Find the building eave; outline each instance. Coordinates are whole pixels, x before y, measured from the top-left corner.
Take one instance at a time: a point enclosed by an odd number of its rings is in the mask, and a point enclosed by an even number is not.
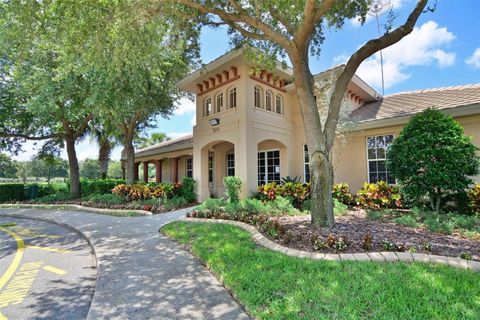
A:
[[[356,122],[353,119],[353,125],[350,131],[366,130],[371,129],[376,129],[393,126],[404,125],[409,121],[411,117],[423,111],[418,111],[420,112],[406,114],[387,118],[370,120]],[[442,112],[453,117],[458,117],[474,115],[480,114],[480,103],[475,103],[473,104],[457,106],[446,108],[438,109]]]

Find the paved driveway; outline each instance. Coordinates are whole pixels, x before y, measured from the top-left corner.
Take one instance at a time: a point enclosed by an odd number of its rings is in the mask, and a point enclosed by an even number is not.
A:
[[[220,283],[192,256],[172,241],[160,234],[157,230],[165,223],[185,216],[186,209],[164,214],[146,217],[114,217],[78,211],[26,209],[0,209],[0,215],[19,215],[35,218],[49,219],[72,226],[86,235],[94,246],[98,260],[96,288],[87,319],[248,319],[248,317]]]

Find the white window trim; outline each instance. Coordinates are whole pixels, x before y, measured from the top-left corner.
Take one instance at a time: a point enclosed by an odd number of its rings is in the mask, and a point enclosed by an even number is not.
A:
[[[215,97],[215,102],[214,113],[220,113],[224,111],[224,104],[225,100],[224,99],[224,95],[222,91],[220,91],[216,93],[214,97]],[[219,111],[218,106],[218,99],[221,94],[222,96],[222,105]]]
[[[258,153],[265,153],[265,161],[268,161],[267,160],[266,154],[271,151],[278,151],[279,153],[279,157],[280,163],[279,167],[280,171],[279,173],[280,177],[280,181],[282,176],[281,171],[281,158],[282,154],[280,149],[279,148],[275,148],[273,149],[257,150],[257,186],[258,184],[258,173],[259,175],[258,168]],[[268,177],[268,173],[267,166],[268,166],[267,162],[265,162],[265,182],[268,183],[269,183],[267,177]]]
[[[284,100],[283,96],[279,94],[275,94],[275,99],[274,108],[273,112],[277,114],[282,115],[284,114]],[[277,112],[277,97],[281,98],[280,99],[280,113]]]
[[[264,91],[265,91],[261,86],[257,85],[255,85],[254,88],[254,107],[260,109],[265,109],[264,106]],[[255,105],[256,99],[257,88],[259,89],[259,93],[260,95],[258,100],[260,104],[260,106]]]
[[[235,171],[235,153],[234,151],[230,151],[225,154],[225,175],[228,176],[229,176],[228,173],[229,169],[232,169],[233,167],[234,174],[233,176],[235,176],[236,172]],[[233,155],[233,158],[234,166],[232,167],[229,167],[228,163],[228,159],[229,155]]]
[[[391,133],[386,133],[384,134],[379,134],[367,136],[365,138],[365,149],[366,165],[366,169],[367,177],[366,182],[367,180],[369,184],[370,182],[371,184],[370,179],[369,162],[372,161],[380,161],[384,160],[386,163],[386,158],[387,160],[386,156],[385,159],[374,159],[370,160],[368,157],[368,138],[376,137],[381,136],[385,136],[389,135],[393,136],[393,140],[391,141],[394,141],[396,137],[395,134]],[[387,175],[388,173],[388,167],[387,169]],[[395,182],[394,184],[396,184],[396,179]]]
[[[205,97],[203,101],[203,113],[204,117],[208,117],[212,115],[214,112],[214,108],[212,100],[212,97]],[[210,98],[210,103],[212,107],[212,111],[207,114],[207,102]]]
[[[185,164],[185,176],[188,177],[188,173],[190,170],[192,174],[191,176],[193,179],[193,157],[188,157],[187,159],[186,157]],[[191,160],[192,164],[191,168],[189,171],[188,166],[188,161]]]
[[[238,95],[237,97],[238,91],[238,90],[236,86],[232,86],[227,89],[226,94],[227,95],[225,101],[226,99],[226,104],[225,108],[226,110],[233,109],[237,107],[237,101]],[[234,90],[235,90],[235,106],[232,106],[231,103],[231,91]]]

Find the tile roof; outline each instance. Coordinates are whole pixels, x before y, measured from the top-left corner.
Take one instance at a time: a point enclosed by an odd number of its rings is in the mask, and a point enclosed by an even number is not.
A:
[[[445,109],[475,104],[480,104],[480,83],[476,84],[430,89],[415,91],[403,92],[385,96],[382,100],[366,104],[350,113],[350,119],[359,122],[364,122],[414,114],[422,111],[430,107],[434,107],[438,109]]]
[[[138,157],[146,156],[151,154],[155,154],[161,152],[165,152],[178,150],[185,149],[193,147],[193,134],[189,134],[175,139],[170,140],[160,143],[144,148],[140,149],[135,152],[135,156]]]

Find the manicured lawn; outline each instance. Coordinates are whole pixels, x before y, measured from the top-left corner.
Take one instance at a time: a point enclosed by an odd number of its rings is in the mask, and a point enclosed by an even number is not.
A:
[[[183,244],[190,246],[192,250],[233,293],[252,316],[262,319],[477,319],[480,314],[480,275],[467,270],[462,270],[436,265],[392,263],[314,261],[290,257],[258,247],[251,239],[248,233],[236,227],[227,225],[175,222],[162,227],[161,232]]]

